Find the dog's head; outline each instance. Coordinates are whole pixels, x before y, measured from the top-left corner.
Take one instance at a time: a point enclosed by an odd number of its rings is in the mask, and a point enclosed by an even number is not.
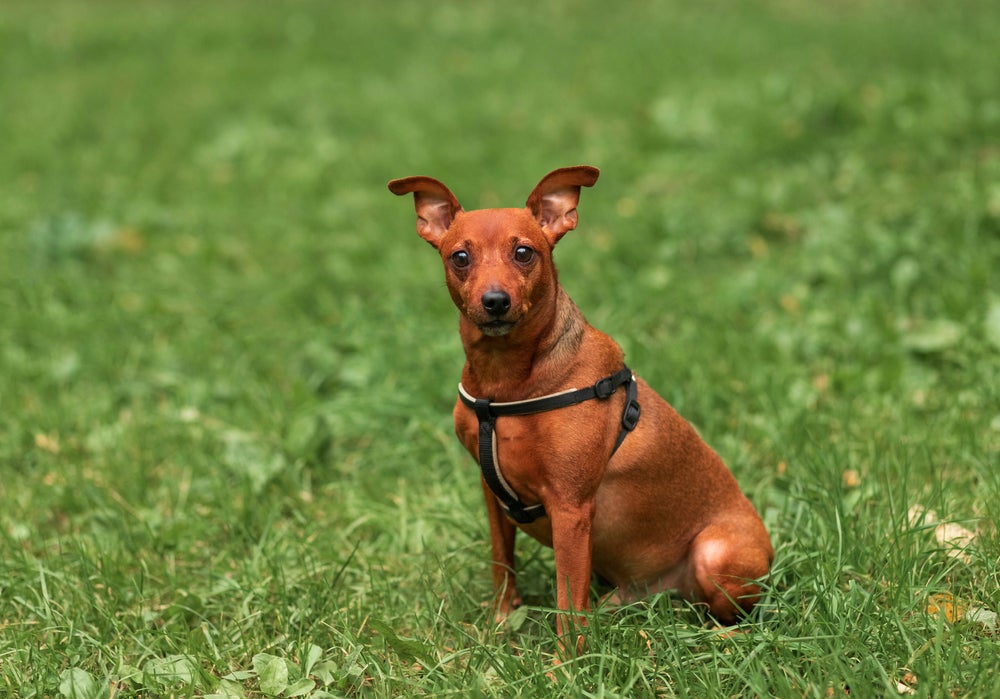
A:
[[[387,187],[397,195],[414,193],[418,234],[438,250],[444,263],[447,284],[453,299],[463,316],[485,335],[494,337],[506,335],[528,320],[539,301],[555,291],[556,279],[551,250],[565,233],[575,228],[578,220],[577,209],[581,187],[593,185],[598,180],[599,170],[588,165],[556,169],[544,177],[529,195],[525,208],[464,210],[450,189],[436,179],[421,176],[392,180]]]

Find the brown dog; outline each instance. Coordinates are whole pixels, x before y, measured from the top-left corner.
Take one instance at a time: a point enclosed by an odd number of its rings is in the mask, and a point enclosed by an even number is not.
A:
[[[491,536],[498,619],[521,603],[515,585],[514,541],[517,527],[554,549],[559,609],[587,609],[592,569],[617,588],[616,597],[623,602],[654,591],[677,590],[687,598],[706,604],[716,618],[730,623],[756,603],[761,588],[753,581],[767,573],[774,553],[763,523],[720,458],[669,404],[624,366],[622,350],[611,338],[589,325],[558,282],[551,251],[564,234],[576,227],[580,187],[594,185],[600,172],[595,167],[579,166],[552,171],[533,189],[525,208],[464,210],[447,186],[427,176],[391,180],[389,190],[398,195],[414,193],[418,234],[440,252],[450,293],[460,312],[460,333],[466,356],[454,418],[457,436],[481,465]],[[557,625],[561,637],[568,629],[562,615]]]

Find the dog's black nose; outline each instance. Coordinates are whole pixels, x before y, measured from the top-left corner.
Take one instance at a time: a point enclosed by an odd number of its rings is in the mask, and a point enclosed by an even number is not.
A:
[[[504,315],[510,309],[511,303],[510,297],[506,292],[502,291],[491,290],[484,293],[481,299],[483,307],[489,314],[498,318]]]

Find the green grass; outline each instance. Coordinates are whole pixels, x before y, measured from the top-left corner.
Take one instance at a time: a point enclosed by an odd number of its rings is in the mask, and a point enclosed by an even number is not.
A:
[[[23,697],[284,696],[896,696],[901,682],[921,696],[1000,697],[1000,543],[1000,98],[996,52],[1000,7],[988,2],[527,3],[484,3],[48,2],[4,1],[0,18],[0,694]],[[631,365],[703,431],[760,509],[776,543],[777,561],[759,612],[731,636],[668,597],[593,616],[585,654],[555,673],[552,553],[523,539],[519,548],[527,609],[500,630],[491,623],[487,531],[476,469],[452,435],[449,414],[463,356],[436,255],[414,233],[412,206],[384,189],[389,178],[426,173],[448,182],[466,206],[517,205],[549,169],[579,162],[602,167],[602,181],[582,197],[581,223],[556,252],[563,282],[590,320],[623,343]],[[908,512],[924,507],[976,534],[960,557]]]

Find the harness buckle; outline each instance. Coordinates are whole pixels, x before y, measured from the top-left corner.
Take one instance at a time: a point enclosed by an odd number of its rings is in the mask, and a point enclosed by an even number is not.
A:
[[[614,376],[609,376],[598,380],[594,385],[595,396],[599,399],[604,400],[608,398],[616,391],[617,387],[613,382]]]
[[[631,432],[636,427],[640,417],[641,409],[639,402],[633,399],[628,401],[623,411],[621,422],[624,429]]]
[[[507,505],[501,502],[500,504],[506,515],[516,522],[522,524],[529,524],[546,515],[544,508],[540,503],[538,504],[526,507],[519,505],[513,506]]]
[[[492,421],[493,417],[490,408],[491,401],[488,399],[477,398],[474,402],[473,408],[480,422]]]

